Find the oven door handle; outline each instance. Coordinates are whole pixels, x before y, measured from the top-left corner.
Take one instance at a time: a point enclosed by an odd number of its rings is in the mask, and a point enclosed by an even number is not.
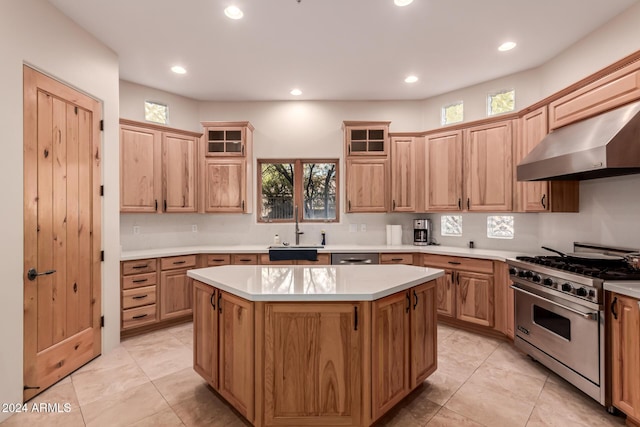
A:
[[[520,287],[511,284],[510,288],[516,291],[522,292],[531,296],[539,298],[553,305],[554,305],[590,320],[598,320],[598,313],[584,313],[553,301],[543,297],[539,295],[528,291]]]

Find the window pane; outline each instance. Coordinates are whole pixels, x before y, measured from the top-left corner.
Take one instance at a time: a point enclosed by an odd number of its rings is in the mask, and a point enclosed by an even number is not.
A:
[[[463,112],[464,110],[462,101],[454,104],[448,105],[443,107],[442,110],[441,124],[444,125],[461,122],[463,119]]]
[[[513,239],[515,231],[514,228],[514,216],[487,216],[487,237],[492,238],[509,239]]]
[[[515,90],[510,90],[508,91],[504,91],[488,95],[488,116],[514,111],[515,107]]]
[[[462,215],[442,215],[441,220],[441,236],[462,236]]]
[[[320,220],[331,220],[336,219],[336,163],[303,163],[303,196],[304,204],[303,219]]]
[[[157,123],[163,124],[167,124],[168,114],[168,106],[161,104],[148,101],[145,101],[145,120]]]
[[[293,219],[293,197],[294,167],[294,163],[261,163],[262,200],[261,217],[265,220]]]

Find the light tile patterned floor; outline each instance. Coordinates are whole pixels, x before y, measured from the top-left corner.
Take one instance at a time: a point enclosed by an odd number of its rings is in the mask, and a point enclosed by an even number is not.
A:
[[[489,427],[534,426],[623,426],[625,419],[609,415],[604,408],[540,365],[530,360],[508,343],[441,325],[438,329],[438,369],[424,384],[377,424],[383,426],[414,427],[418,426],[443,427],[485,426]],[[70,413],[32,413],[16,414],[4,422],[1,426],[109,426],[151,426],[155,427],[188,426],[218,426],[241,427],[248,425],[212,393],[205,383],[192,369],[192,323],[124,340],[117,349],[104,356],[100,357],[63,380],[30,402],[71,403]]]

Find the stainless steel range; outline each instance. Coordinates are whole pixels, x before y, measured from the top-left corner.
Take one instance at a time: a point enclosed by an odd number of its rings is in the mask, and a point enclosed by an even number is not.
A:
[[[507,260],[510,277],[515,294],[515,345],[603,405],[609,405],[605,382],[605,325],[603,284],[605,280],[638,280],[640,273],[629,268],[625,261],[619,256],[634,250],[611,248],[590,244],[574,243],[574,253],[570,256],[519,257]]]

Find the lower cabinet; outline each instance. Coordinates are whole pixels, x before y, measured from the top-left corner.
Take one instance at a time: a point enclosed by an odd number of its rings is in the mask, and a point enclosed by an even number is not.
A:
[[[612,404],[626,414],[628,425],[640,425],[640,300],[612,292],[611,297],[610,310],[607,321],[610,326],[611,348],[611,384]]]
[[[494,299],[493,276],[481,273],[473,273],[461,271],[456,273],[456,317],[460,320],[484,326],[493,327],[494,323]]]
[[[160,289],[160,320],[164,320],[187,316],[192,313],[192,281],[187,275],[188,269],[195,268],[196,264],[196,255],[161,258]]]
[[[218,326],[217,293],[216,289],[210,286],[194,280],[194,303],[193,307],[194,327],[194,341],[193,358],[194,370],[204,378],[214,389],[218,389]]]

